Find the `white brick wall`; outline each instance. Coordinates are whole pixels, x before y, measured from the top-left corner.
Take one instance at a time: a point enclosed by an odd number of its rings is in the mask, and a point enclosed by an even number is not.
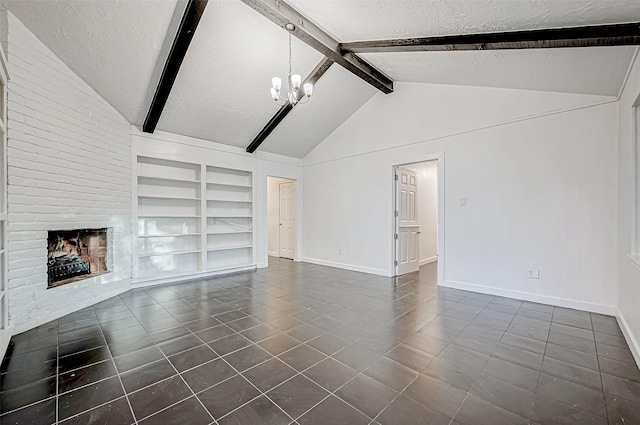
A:
[[[8,15],[8,56],[10,79],[8,87],[8,214],[9,316],[18,333],[130,289],[131,275],[131,169],[130,124],[41,43],[16,17]],[[47,231],[63,229],[113,227],[113,269],[109,274],[47,290]]]

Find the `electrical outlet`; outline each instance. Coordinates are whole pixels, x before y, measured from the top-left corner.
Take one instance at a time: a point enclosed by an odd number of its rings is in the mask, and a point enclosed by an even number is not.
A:
[[[533,279],[539,279],[540,277],[540,270],[538,269],[529,269],[527,272],[527,277]]]
[[[342,255],[342,249],[339,249],[338,252],[339,255]]]

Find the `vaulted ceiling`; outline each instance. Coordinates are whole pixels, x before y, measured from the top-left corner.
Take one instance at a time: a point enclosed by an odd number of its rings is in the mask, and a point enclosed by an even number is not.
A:
[[[269,94],[271,76],[286,77],[288,68],[287,32],[239,0],[209,0],[158,124],[157,129],[245,148],[279,109]],[[102,1],[12,1],[6,5],[40,40],[134,125],[142,126],[187,1]],[[386,0],[288,0],[290,4],[340,42],[397,38],[436,36],[580,26],[640,21],[640,1],[599,0],[464,1]],[[519,50],[376,53],[361,53],[361,57],[395,81],[495,87],[617,96],[634,53],[635,46]],[[333,64],[317,84],[311,102],[295,107],[259,148],[265,151],[302,158],[378,91],[340,66]],[[293,71],[305,77],[324,57],[308,45],[293,38]]]

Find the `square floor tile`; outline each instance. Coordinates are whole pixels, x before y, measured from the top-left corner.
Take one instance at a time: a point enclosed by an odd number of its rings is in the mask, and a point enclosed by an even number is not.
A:
[[[212,417],[195,397],[191,397],[153,415],[139,422],[140,425],[180,425],[184,424],[195,425],[207,425],[212,423]]]
[[[210,347],[206,345],[202,345],[174,355],[168,358],[172,365],[180,372],[182,372],[200,365],[211,360],[218,357]]]
[[[408,425],[422,425],[426,424],[433,425],[447,425],[451,422],[451,418],[427,406],[417,403],[406,397],[401,395],[388,405],[376,419],[381,425],[395,425],[399,424]]]
[[[302,375],[297,375],[279,386],[271,390],[267,393],[268,397],[279,406],[293,418],[297,418],[330,394],[327,391]]]
[[[243,372],[243,376],[247,379],[254,385],[264,392],[280,384],[298,373],[298,372],[277,358],[272,358],[254,367]]]
[[[333,396],[330,396],[301,417],[296,421],[301,425],[323,425],[327,424],[338,425],[352,425],[367,424],[371,421],[367,416],[340,400]]]
[[[377,361],[371,366],[363,371],[365,375],[370,377],[392,389],[399,392],[406,388],[418,375],[419,373],[399,363],[385,357]]]
[[[182,373],[183,378],[186,382],[196,393],[218,384],[238,373],[225,361],[219,358]]]
[[[188,387],[180,377],[176,375],[147,387],[129,395],[128,397],[136,417],[139,420],[162,410],[192,395]]]
[[[95,425],[129,425],[134,423],[134,421],[130,406],[125,397],[121,398],[68,419],[59,423],[62,425],[84,425],[88,424]],[[38,422],[31,422],[35,424]]]
[[[124,393],[118,377],[113,377],[61,395],[58,400],[58,414],[59,420],[62,420],[116,399],[122,397]]]
[[[293,420],[287,415],[276,405],[268,398],[264,396],[260,396],[247,404],[218,420],[218,425],[253,425],[257,424],[264,425],[289,425]]]
[[[582,425],[586,423],[597,425],[607,425],[607,419],[600,417],[589,412],[584,411],[573,406],[563,403],[542,395],[538,395],[531,415],[531,420],[542,425]]]
[[[335,395],[371,418],[375,418],[398,394],[398,393],[370,378],[362,374],[357,376],[342,387],[336,391]]]
[[[331,358],[327,358],[314,366],[304,371],[303,374],[324,388],[331,392],[334,391],[358,374],[357,370],[352,369],[345,365]]]
[[[198,394],[197,396],[206,408],[215,418],[219,418],[225,415],[250,401],[260,395],[260,391],[255,388],[252,384],[240,375],[238,375],[221,383]]]

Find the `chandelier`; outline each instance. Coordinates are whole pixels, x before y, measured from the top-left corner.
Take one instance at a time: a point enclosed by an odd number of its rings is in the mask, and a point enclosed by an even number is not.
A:
[[[288,85],[289,91],[285,97],[281,97],[282,80],[278,77],[273,77],[272,82],[271,95],[274,101],[280,105],[288,103],[294,106],[299,103],[307,103],[312,94],[313,90],[313,83],[304,83],[303,92],[300,91],[302,82],[300,74],[293,74],[292,76],[291,33],[296,29],[295,25],[291,23],[288,23],[283,27],[289,31],[289,62]],[[307,99],[303,102],[301,101]]]

